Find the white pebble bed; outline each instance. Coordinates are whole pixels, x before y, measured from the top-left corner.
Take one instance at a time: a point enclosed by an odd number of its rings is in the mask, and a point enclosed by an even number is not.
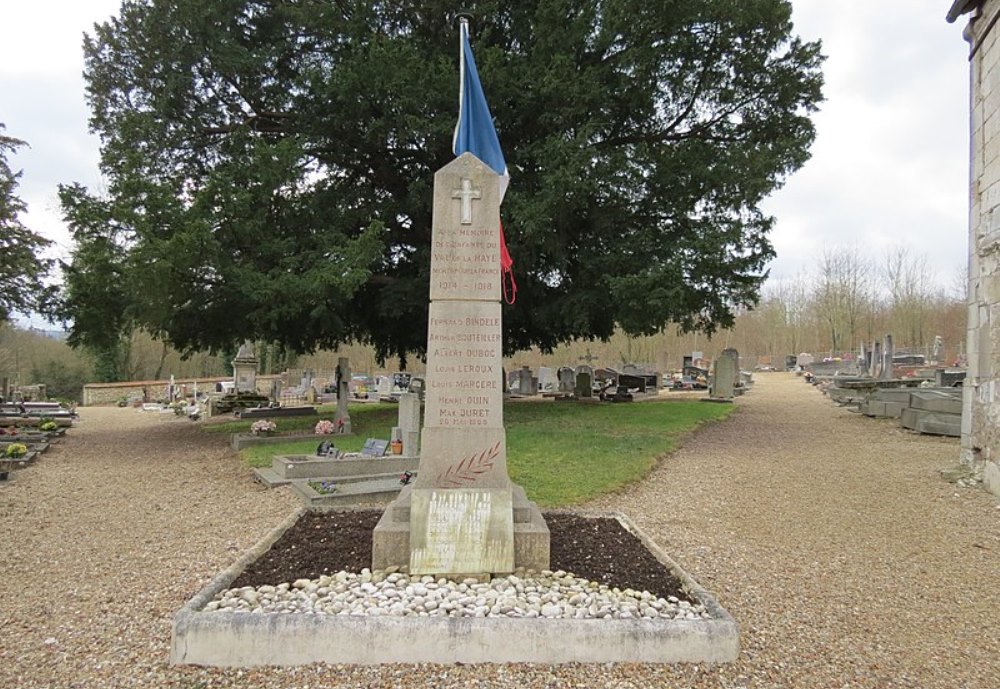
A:
[[[204,610],[253,613],[286,613],[373,616],[557,618],[584,619],[651,619],[692,620],[710,617],[703,606],[673,597],[661,598],[648,592],[610,587],[560,571],[525,572],[491,579],[488,583],[475,578],[458,581],[426,575],[410,575],[394,567],[385,571],[364,569],[359,573],[340,572],[315,579],[301,579],[276,585],[249,586],[224,590],[205,606]]]

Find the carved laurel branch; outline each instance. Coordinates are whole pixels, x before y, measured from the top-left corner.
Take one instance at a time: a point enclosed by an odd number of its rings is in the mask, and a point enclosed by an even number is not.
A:
[[[437,476],[437,485],[444,487],[460,487],[475,482],[478,477],[491,471],[494,466],[494,461],[501,451],[501,441],[498,441],[495,445],[480,452],[475,453],[450,466]]]

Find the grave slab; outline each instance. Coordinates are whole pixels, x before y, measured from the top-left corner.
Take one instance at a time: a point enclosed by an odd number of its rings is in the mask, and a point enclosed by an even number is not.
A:
[[[961,414],[951,414],[908,408],[901,415],[900,422],[903,427],[926,434],[956,437],[961,437]]]
[[[957,388],[950,392],[925,390],[911,391],[909,398],[909,406],[914,409],[918,409],[931,412],[938,412],[961,415],[962,407],[961,390]]]
[[[386,473],[335,479],[328,477],[318,477],[310,479],[295,479],[290,484],[293,490],[306,506],[315,510],[335,509],[349,506],[372,503],[384,503],[396,497],[404,486],[401,482],[399,473]],[[313,488],[309,483],[333,479],[337,490],[332,493],[323,493]]]
[[[361,457],[350,457],[336,459],[304,455],[278,455],[273,458],[271,467],[254,470],[256,476],[264,483],[270,487],[287,484],[294,480],[319,478],[342,479],[358,476],[378,474],[400,474],[406,471],[416,471],[419,458],[389,455],[377,458]]]
[[[231,447],[236,450],[240,450],[250,446],[286,443],[316,438],[318,444],[325,436],[317,435],[311,432],[303,432],[301,433],[296,433],[269,435],[237,434],[231,434],[230,439]],[[339,434],[330,437],[335,438],[346,434]]]

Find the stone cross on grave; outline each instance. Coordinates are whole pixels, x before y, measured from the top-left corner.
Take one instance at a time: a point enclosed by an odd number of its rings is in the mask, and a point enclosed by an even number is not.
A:
[[[592,366],[593,361],[597,360],[599,357],[592,355],[590,348],[588,347],[586,351],[586,356],[578,357],[578,360],[583,361]]]
[[[411,574],[460,575],[506,574],[518,567],[547,570],[549,562],[549,533],[538,509],[508,477],[503,406],[503,347],[499,235],[499,175],[467,152],[435,173],[432,229],[425,402],[418,468],[415,478],[388,507],[373,532],[372,567],[408,566]]]
[[[480,190],[473,189],[471,179],[462,179],[462,183],[461,188],[453,191],[451,196],[455,199],[461,199],[461,218],[460,223],[464,225],[472,225],[472,200],[482,198],[482,194]]]

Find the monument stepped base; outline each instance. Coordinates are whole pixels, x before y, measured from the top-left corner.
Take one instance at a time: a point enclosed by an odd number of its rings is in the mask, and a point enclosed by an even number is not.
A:
[[[519,485],[512,484],[514,535],[514,555],[515,567],[540,570],[549,568],[549,531],[536,504],[528,500],[524,491]],[[410,503],[411,487],[407,486],[385,511],[373,532],[373,569],[383,569],[390,566],[410,566]]]
[[[620,662],[663,663],[717,663],[734,661],[740,651],[737,622],[712,596],[620,512],[594,516],[614,517],[643,542],[647,549],[679,578],[692,599],[704,605],[710,619],[677,620],[657,619],[580,620],[494,617],[474,618],[317,615],[277,613],[249,614],[203,610],[206,604],[231,585],[242,572],[265,553],[304,513],[302,509],[261,541],[242,558],[212,581],[174,615],[170,657],[171,663],[225,667],[286,666],[324,662],[334,664],[445,663],[597,663]]]

